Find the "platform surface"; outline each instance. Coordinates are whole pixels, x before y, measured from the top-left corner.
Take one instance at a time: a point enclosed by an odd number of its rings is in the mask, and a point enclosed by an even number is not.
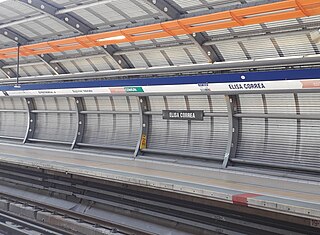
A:
[[[184,165],[167,162],[154,161],[149,159],[132,159],[119,156],[115,156],[84,152],[13,144],[0,143],[0,161],[33,166],[37,166],[42,168],[101,178],[105,178],[109,180],[125,182],[131,184],[173,191],[180,193],[187,194],[240,205],[279,212],[312,219],[316,221],[320,221],[320,182],[296,180],[279,177],[262,175],[231,170],[219,169]]]

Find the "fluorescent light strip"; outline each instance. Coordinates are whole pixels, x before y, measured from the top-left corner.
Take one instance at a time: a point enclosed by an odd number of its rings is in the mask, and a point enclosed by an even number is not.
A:
[[[122,35],[118,35],[120,36],[115,36],[111,37],[103,38],[97,40],[98,42],[109,41],[122,40],[126,39],[126,37]]]

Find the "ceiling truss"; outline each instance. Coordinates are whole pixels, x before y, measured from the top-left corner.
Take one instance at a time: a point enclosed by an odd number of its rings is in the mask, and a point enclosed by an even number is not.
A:
[[[18,0],[18,1],[27,5],[43,13],[48,15],[53,18],[60,21],[82,34],[85,35],[93,30],[92,26],[87,22],[83,22],[76,17],[72,12],[64,13],[63,8],[62,10],[55,7],[42,0],[35,0],[31,1],[27,0]],[[114,54],[118,49],[116,45],[111,45],[107,46],[101,46],[102,51],[106,54],[109,59],[113,60],[116,65],[117,65],[119,69],[128,68],[133,68],[132,64],[126,56],[115,56]]]
[[[207,59],[209,63],[225,61],[224,60],[222,56],[217,47],[213,46],[209,46],[203,45],[207,40],[206,37],[207,37],[206,33],[202,32],[200,33],[188,34],[189,39],[193,42],[193,43],[202,53]],[[163,0],[144,0],[146,1],[152,6],[163,13],[165,16],[172,20],[176,20],[181,18],[181,16],[186,13],[181,11],[177,9],[168,2],[169,1]]]
[[[53,74],[59,75],[57,74],[64,74],[68,73],[66,69],[59,64],[57,63],[50,63],[53,58],[49,55],[36,55],[36,57],[46,64],[51,70],[52,70]],[[0,34],[1,34],[9,39],[18,43],[21,45],[27,45],[30,41],[20,34],[11,29],[7,28],[1,28],[0,30]],[[7,65],[2,61],[1,60],[0,66],[0,70],[9,78],[15,77],[17,76],[16,72],[13,69],[3,68]]]

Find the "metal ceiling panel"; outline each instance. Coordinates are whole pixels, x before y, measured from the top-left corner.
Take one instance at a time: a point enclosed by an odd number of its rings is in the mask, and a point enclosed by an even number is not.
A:
[[[119,0],[111,2],[113,3],[110,4],[115,7],[114,9],[119,12],[121,13],[119,14],[126,16],[127,19],[133,20],[138,17],[149,16],[149,14],[131,0]]]
[[[311,55],[318,54],[320,50],[320,45],[313,43],[308,34],[304,34],[292,36],[286,35],[286,31],[305,30],[305,23],[311,30],[319,28],[320,22],[320,16],[267,23],[260,25],[255,25],[210,31],[206,32],[214,42],[217,50],[221,52],[221,58],[230,61],[252,59],[275,58],[280,56]],[[115,0],[105,1],[83,0],[54,0],[49,2],[58,10],[57,15],[66,12],[72,14],[86,22],[90,22],[91,26],[95,31],[121,27],[131,27],[135,24],[141,25],[156,21],[161,21],[169,19],[165,12],[153,6],[152,2],[144,0]],[[162,38],[131,43],[120,43],[113,53],[117,56],[126,56],[131,62],[134,67],[141,68],[159,66],[205,63],[209,60],[198,48],[193,45],[187,34],[183,36]],[[22,4],[17,1],[9,1],[0,4],[0,24],[9,23],[9,28],[17,31],[28,40],[37,42],[49,40],[58,37],[78,34],[75,27],[71,27],[61,21],[56,20],[53,16],[46,16],[40,9],[36,10],[26,4]],[[112,60],[103,50],[97,48],[84,49],[59,53],[53,53],[51,57],[55,63],[62,63],[70,72],[75,73],[87,71],[111,70],[119,67],[116,60]],[[245,3],[251,4],[263,2],[259,0],[234,0],[230,1],[220,0],[165,0],[181,14],[197,11],[216,11],[230,9]],[[45,64],[37,66],[21,66],[21,76],[30,75],[52,74],[52,70]],[[283,33],[270,39],[270,35],[265,38],[261,37],[249,36],[253,31],[262,34],[269,31]],[[5,37],[0,35],[0,43],[1,47],[15,46],[15,42]],[[37,57],[21,57],[21,64],[41,61]],[[16,59],[4,59],[4,66],[16,64]],[[238,38],[240,35],[243,39],[225,41],[225,39]],[[35,16],[44,17],[40,19],[29,19]]]
[[[206,63],[208,62],[207,58],[205,57],[201,51],[197,47],[193,46],[194,47],[186,47],[186,50],[189,52],[193,59],[197,64]]]
[[[2,35],[0,35],[0,48],[4,48],[14,46],[16,45],[16,42],[10,39],[9,38]]]
[[[230,31],[227,29],[218,29],[220,30],[216,30],[206,31],[206,32],[209,36],[222,35],[226,35],[230,34]]]
[[[165,50],[164,50],[166,54],[169,58],[173,65],[177,65],[188,64],[192,63],[192,62],[188,55],[184,49],[179,47],[175,47],[177,48],[169,48]]]
[[[142,46],[147,45],[153,45],[153,42],[150,40],[144,40],[143,41],[139,41],[132,43],[135,45],[140,46],[144,45]]]
[[[73,61],[74,65],[78,68],[78,70],[82,72],[86,72],[95,71],[95,70],[86,59],[78,59],[80,60],[75,60]]]
[[[255,24],[254,25],[242,26],[238,27],[234,27],[231,29],[235,32],[241,32],[245,31],[258,30],[262,29],[261,25]]]
[[[125,25],[141,21],[158,19],[160,18],[164,19],[162,14],[152,8],[143,1],[121,0],[116,1],[111,1],[105,4],[92,4],[92,6],[88,5],[88,7],[80,9],[74,11],[77,15],[89,22],[96,28],[100,29],[104,29],[109,28],[115,25],[118,26],[125,26]],[[86,2],[80,5],[85,6]]]
[[[31,76],[31,75],[26,72],[22,66],[19,71],[21,72],[19,72],[20,76],[24,77]],[[16,73],[16,69],[12,69],[15,71]]]
[[[106,61],[107,60],[106,57],[94,57],[96,58],[91,58],[89,59],[89,63],[90,63],[96,67],[98,71],[109,70],[111,70],[112,69]]]
[[[24,23],[17,25],[12,26],[12,28],[31,39],[38,40],[48,37],[56,37],[64,33],[69,33],[71,29],[69,29],[62,24],[61,24],[57,21],[49,17],[45,17],[40,20],[36,20],[29,22]]]
[[[145,68],[149,67],[145,60],[143,58],[140,54],[141,53],[135,52],[137,53],[127,54],[127,58],[128,57],[130,61],[132,61],[133,64],[135,68]]]
[[[96,8],[103,9],[105,14],[106,15],[104,16],[101,16],[99,11],[91,11],[84,9],[79,10],[75,11],[76,14],[90,22],[90,23],[96,27],[98,27],[102,26],[111,21],[115,21],[116,20],[120,21],[121,20],[125,20],[125,18],[118,13],[116,12],[104,5],[102,5]],[[107,19],[106,16],[108,16],[108,21]]]
[[[302,21],[300,22],[307,23],[314,23],[314,24],[319,26],[320,18],[320,16],[312,16],[310,17],[304,17],[300,19]]]
[[[5,1],[0,4],[0,24],[11,22],[11,21],[16,20],[22,19],[26,17],[29,17],[40,14],[38,12],[32,9],[21,4],[16,1]]]
[[[143,52],[144,57],[145,56],[152,66],[166,66],[170,65],[169,63],[163,55],[163,54],[160,53],[160,51],[147,51]]]
[[[22,68],[24,69],[23,70],[28,74],[30,75],[28,76],[31,76],[44,75],[40,73],[41,72],[34,67],[32,66],[26,66]]]
[[[275,39],[284,55],[287,56],[311,55],[315,54],[314,50],[309,40],[306,35],[294,35],[296,36],[276,37]]]
[[[174,38],[176,37],[164,37],[166,38],[162,38],[154,39],[154,41],[158,43],[172,42],[176,42],[178,41]]]
[[[269,38],[263,38],[259,39],[253,39],[243,40],[242,42],[252,59],[258,59],[271,58],[275,58],[279,56],[277,51],[272,42]]]
[[[79,70],[73,61],[63,61],[65,62],[61,62],[61,63],[69,72],[70,73],[78,73],[79,71]]]
[[[50,74],[54,74],[51,68],[50,68],[45,64],[43,65],[32,66],[37,70],[37,72],[42,75]]]
[[[42,19],[41,20],[42,25],[46,25],[46,26],[50,31],[56,33],[54,34],[58,34],[54,36],[58,36],[59,34],[68,33],[66,32],[70,33],[70,28],[66,27],[65,24],[62,24],[50,17],[46,17]]]
[[[299,23],[296,19],[291,19],[289,20],[285,20],[273,22],[268,22],[264,24],[269,28],[275,28],[283,26],[288,26],[297,25],[298,27]]]
[[[244,60],[248,59],[247,58],[245,54],[241,48],[238,43],[232,42],[226,42],[220,41],[222,42],[218,42],[215,44],[219,50],[226,61]]]

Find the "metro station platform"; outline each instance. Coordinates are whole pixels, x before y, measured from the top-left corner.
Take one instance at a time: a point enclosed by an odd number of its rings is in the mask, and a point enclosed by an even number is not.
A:
[[[106,155],[95,153],[90,153],[79,150],[73,151],[35,146],[23,145],[7,143],[0,143],[0,161],[3,163],[8,163],[34,167],[72,174],[87,176],[102,179],[172,192],[185,195],[190,195],[215,201],[224,203],[230,207],[230,205],[241,206],[244,208],[254,208],[258,209],[296,217],[300,219],[304,225],[320,228],[320,182],[308,181],[265,175],[234,171],[230,169],[221,169],[177,164],[170,162],[164,162],[141,158],[133,159],[127,157]]]

